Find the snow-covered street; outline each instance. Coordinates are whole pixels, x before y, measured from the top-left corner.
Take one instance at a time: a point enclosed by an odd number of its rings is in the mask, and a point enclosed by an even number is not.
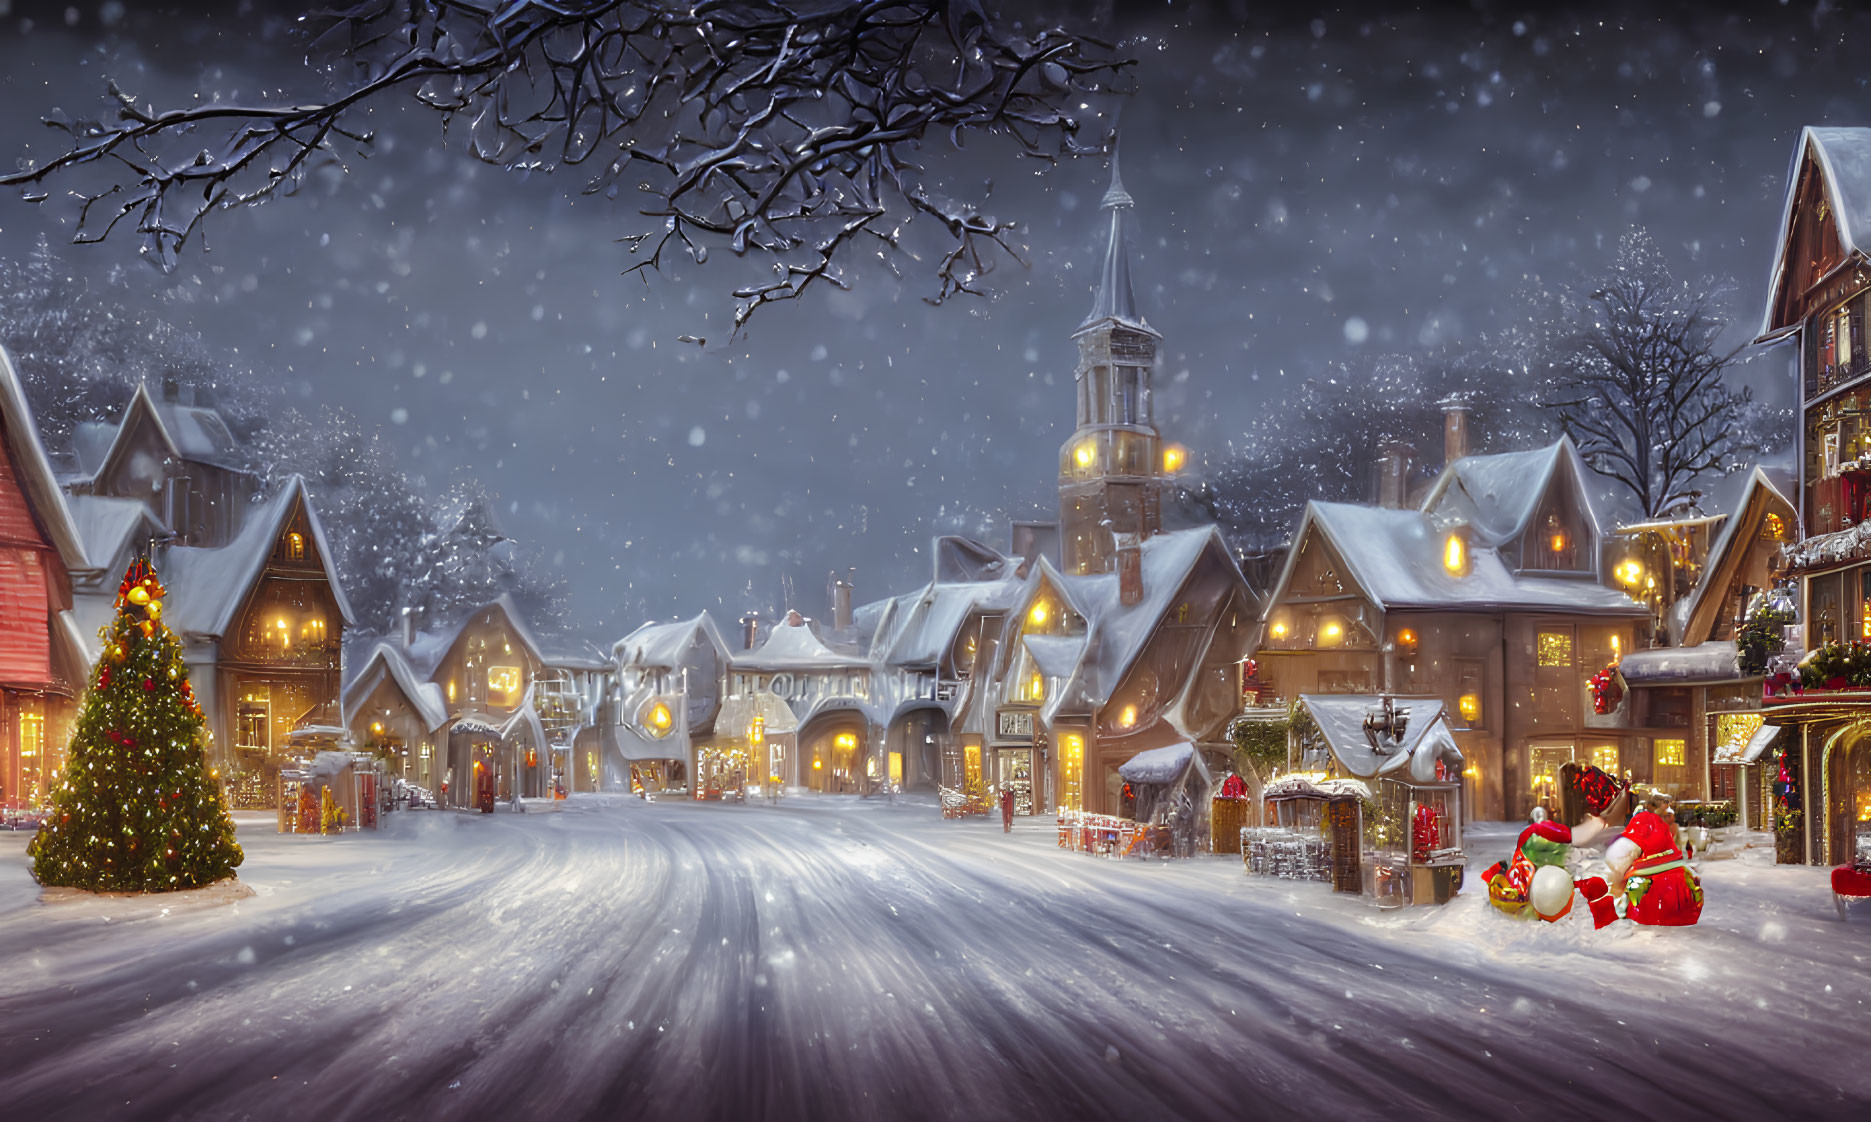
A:
[[[0,1100],[11,1117],[370,1118],[414,1117],[1133,1118],[1489,1116],[1606,1117],[1633,1103],[1708,1117],[1861,1117],[1871,1093],[1871,923],[1838,923],[1819,868],[1771,868],[1763,851],[1705,865],[1709,907],[1693,930],[1593,932],[1579,915],[1555,927],[1498,917],[1473,888],[1450,907],[1387,915],[1317,886],[1247,879],[1233,859],[1124,865],[1056,851],[1049,820],[1024,820],[1010,839],[993,822],[941,822],[927,805],[798,798],[776,809],[585,798],[554,814],[394,814],[383,834],[324,839],[273,835],[259,816],[242,818],[250,899],[193,905],[165,898],[40,901],[22,858],[27,834],[0,836]],[[1476,865],[1506,853],[1508,834],[1476,844]]]

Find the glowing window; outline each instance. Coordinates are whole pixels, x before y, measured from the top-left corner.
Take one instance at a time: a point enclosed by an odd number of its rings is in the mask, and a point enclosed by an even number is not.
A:
[[[1045,626],[1051,617],[1050,605],[1043,599],[1036,599],[1030,609],[1028,615],[1029,624],[1036,628]]]
[[[1186,452],[1182,447],[1173,444],[1165,447],[1163,451],[1163,469],[1166,474],[1174,474],[1180,470],[1186,459]]]
[[[1481,715],[1481,701],[1479,695],[1474,693],[1463,693],[1458,700],[1458,710],[1464,722],[1473,726],[1479,722]]]
[[[299,532],[291,532],[286,537],[286,557],[291,560],[303,560],[305,555],[304,537]]]
[[[1024,682],[1016,700],[1037,702],[1045,699],[1045,685],[1043,677],[1039,673],[1034,673]]]
[[[1537,637],[1536,646],[1538,666],[1547,668],[1558,667],[1569,667],[1573,664],[1572,639],[1569,634],[1561,632],[1540,632]]]
[[[1418,642],[1417,634],[1411,628],[1403,628],[1397,634],[1396,639],[1398,646],[1407,651],[1414,650]]]
[[[673,726],[673,715],[667,704],[659,701],[652,705],[646,714],[643,723],[646,729],[654,736],[659,738],[670,732]]]
[[[1451,533],[1445,541],[1443,564],[1450,574],[1461,575],[1466,569],[1466,545],[1460,533]]]
[[[1065,733],[1060,738],[1060,776],[1059,795],[1062,808],[1070,810],[1082,810],[1084,739],[1082,735],[1075,733]]]
[[[1614,745],[1600,745],[1591,749],[1591,759],[1592,765],[1609,774],[1616,775],[1620,769],[1620,755],[1618,747]]]
[[[1764,527],[1765,536],[1776,541],[1784,540],[1786,531],[1785,522],[1779,514],[1770,512],[1766,515]]]
[[[1125,705],[1122,710],[1120,716],[1120,725],[1125,728],[1133,727],[1137,721],[1137,709],[1135,705]]]
[[[488,700],[492,704],[502,706],[513,706],[519,704],[522,685],[522,674],[520,668],[512,666],[490,666],[487,671]]]
[[[1283,621],[1275,621],[1271,627],[1271,634],[1276,639],[1282,639],[1286,637],[1288,633],[1288,625]]]
[[[1074,460],[1079,469],[1090,469],[1096,461],[1097,452],[1095,444],[1088,440],[1077,445],[1074,451]]]
[[[1318,631],[1318,641],[1320,646],[1335,645],[1342,641],[1344,637],[1344,626],[1337,618],[1328,617],[1320,623]]]
[[[1654,764],[1658,767],[1681,767],[1686,765],[1686,742],[1681,739],[1659,739],[1654,742]]]
[[[1641,583],[1645,574],[1644,567],[1641,562],[1633,558],[1627,558],[1615,567],[1614,574],[1617,580],[1628,587],[1634,587]]]

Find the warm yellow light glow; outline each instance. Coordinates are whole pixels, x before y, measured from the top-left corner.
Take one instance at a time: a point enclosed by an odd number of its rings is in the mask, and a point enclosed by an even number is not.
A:
[[[1769,512],[1766,517],[1766,527],[1769,537],[1775,540],[1784,540],[1786,529],[1784,520],[1776,513]]]
[[[1556,554],[1565,552],[1567,542],[1567,537],[1561,532],[1555,532],[1550,537],[1549,543],[1551,551]]]
[[[1333,644],[1339,642],[1343,636],[1343,626],[1336,619],[1328,619],[1321,624],[1319,630],[1319,639],[1322,644]]]
[[[1417,636],[1413,629],[1403,628],[1397,634],[1397,642],[1401,647],[1412,649],[1417,645]]]
[[[497,705],[508,706],[518,704],[520,699],[522,675],[519,667],[511,666],[489,666],[487,673],[487,682],[490,702]]]
[[[1126,705],[1121,712],[1120,717],[1120,723],[1122,727],[1128,728],[1135,725],[1137,718],[1137,711],[1135,705]]]
[[[1614,570],[1615,577],[1622,584],[1632,587],[1636,586],[1644,578],[1644,566],[1637,560],[1632,557],[1619,563]]]
[[[1472,724],[1479,719],[1481,708],[1479,695],[1472,693],[1467,693],[1460,696],[1458,700],[1458,711],[1465,722]]]
[[[373,722],[370,727],[373,734],[381,734],[383,731],[383,726],[381,722]]]
[[[834,742],[836,747],[843,749],[854,749],[858,743],[855,734],[845,732],[836,735]]]
[[[1479,769],[1477,765],[1471,764],[1463,771],[1464,776],[1472,779],[1479,776]]]
[[[457,696],[457,687],[455,681],[452,679],[447,682],[447,695],[448,699],[451,703],[455,701]]]
[[[673,725],[673,716],[668,706],[664,703],[659,701],[652,706],[647,715],[646,722],[648,728],[660,735],[669,731]]]
[[[1029,700],[1038,701],[1044,699],[1044,682],[1041,675],[1035,672],[1029,683]]]
[[[1028,614],[1029,623],[1035,627],[1044,627],[1050,617],[1050,608],[1045,600],[1041,599],[1033,603]]]
[[[1084,738],[1076,733],[1066,733],[1060,736],[1060,801],[1063,808],[1071,810],[1081,810],[1083,806],[1082,789],[1082,771],[1084,755]]]
[[[1092,441],[1086,440],[1077,445],[1074,451],[1074,459],[1079,468],[1089,468],[1094,464],[1096,457],[1096,446]]]
[[[814,770],[822,770],[823,764],[822,759],[816,756],[815,757],[812,765]]]
[[[1186,451],[1179,445],[1172,444],[1165,446],[1163,453],[1163,469],[1166,474],[1173,474],[1179,471],[1186,460]]]
[[[1286,623],[1282,621],[1273,623],[1271,630],[1273,637],[1278,638],[1284,638],[1288,632],[1288,627]]]
[[[1453,574],[1461,575],[1466,565],[1466,549],[1465,542],[1459,534],[1450,534],[1446,540],[1443,562],[1446,570]]]
[[[758,745],[764,743],[764,730],[765,724],[764,717],[757,716],[750,722],[748,738],[752,744]]]
[[[288,534],[288,555],[290,559],[297,560],[304,558],[304,540],[301,534],[294,532]]]
[[[1620,764],[1619,749],[1612,745],[1594,746],[1591,754],[1593,766],[1614,776],[1618,773]]]
[[[1621,661],[1622,651],[1621,636],[1614,634],[1610,637],[1611,655],[1611,661],[1614,666]]]

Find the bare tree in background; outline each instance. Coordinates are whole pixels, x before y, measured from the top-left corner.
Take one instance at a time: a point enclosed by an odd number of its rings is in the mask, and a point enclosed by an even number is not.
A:
[[[445,130],[464,123],[467,146],[480,160],[512,170],[581,169],[587,195],[642,191],[656,229],[624,236],[639,261],[630,271],[657,268],[671,248],[701,263],[712,246],[772,259],[773,279],[737,290],[736,330],[758,306],[799,296],[817,281],[845,287],[844,263],[860,252],[897,270],[916,257],[905,226],[919,216],[941,227],[947,248],[934,264],[936,304],[958,293],[975,293],[998,252],[1014,254],[1012,222],[986,214],[977,201],[944,197],[919,161],[926,139],[960,145],[971,133],[1009,136],[1024,154],[1045,159],[1080,150],[1072,109],[1104,90],[1126,64],[1105,45],[1059,28],[1021,28],[985,15],[978,0],[510,0],[365,0],[305,18],[311,53],[331,87],[322,100],[273,106],[205,103],[161,112],[110,84],[111,121],[57,115],[46,123],[70,135],[67,152],[0,177],[40,201],[54,179],[70,180],[80,213],[74,241],[95,243],[130,220],[149,258],[167,270],[213,211],[291,194],[313,168],[338,159],[337,147],[367,152],[372,138],[361,122],[369,106],[390,95],[408,96],[441,115]]]
[[[1684,281],[1673,276],[1656,244],[1639,229],[1624,235],[1610,270],[1579,295],[1561,295],[1562,316],[1550,349],[1550,386],[1544,404],[1594,469],[1630,491],[1648,518],[1665,517],[1696,505],[1702,494],[1697,481],[1736,470],[1763,446],[1749,388],[1733,390],[1723,376],[1738,351],[1721,349],[1717,342],[1728,322],[1721,308],[1728,286],[1714,280]]]

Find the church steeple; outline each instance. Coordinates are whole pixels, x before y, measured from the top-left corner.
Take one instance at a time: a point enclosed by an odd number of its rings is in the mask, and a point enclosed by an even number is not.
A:
[[[1100,206],[1108,215],[1108,240],[1097,291],[1091,311],[1080,327],[1085,327],[1104,319],[1114,319],[1131,324],[1143,325],[1144,321],[1137,310],[1130,273],[1125,214],[1133,205],[1133,199],[1124,188],[1121,178],[1117,143],[1114,139],[1110,167],[1110,184]]]
[[[1063,559],[1068,573],[1109,572],[1121,548],[1138,545],[1161,531],[1161,497],[1169,467],[1153,413],[1153,384],[1159,336],[1138,311],[1133,290],[1126,237],[1127,214],[1134,202],[1123,186],[1114,147],[1109,185],[1101,206],[1108,215],[1108,236],[1097,293],[1090,313],[1073,334],[1079,352],[1075,380],[1077,425],[1060,454],[1060,516]]]

